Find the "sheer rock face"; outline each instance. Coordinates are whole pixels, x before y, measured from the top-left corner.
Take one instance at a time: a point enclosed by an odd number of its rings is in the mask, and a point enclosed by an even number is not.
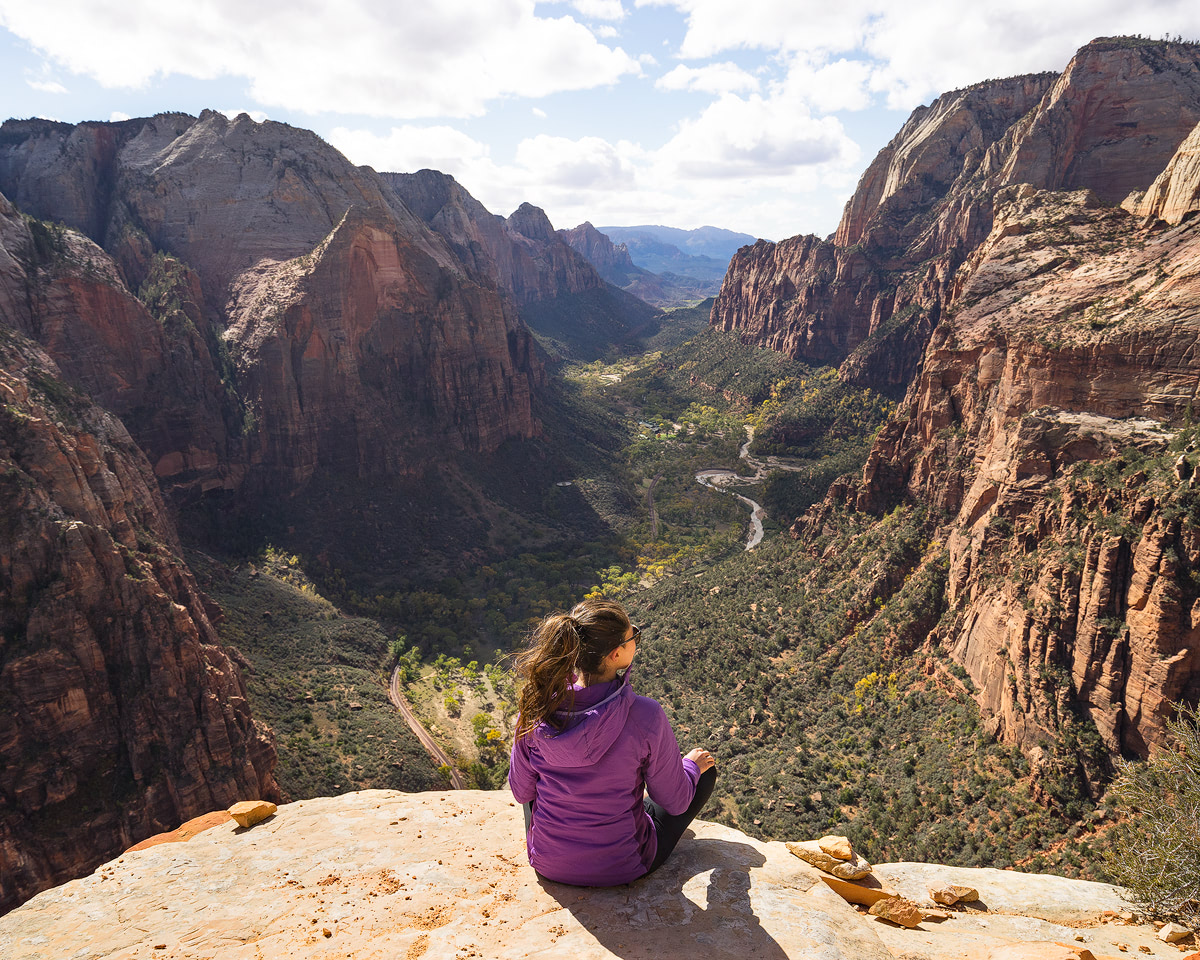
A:
[[[40,231],[39,239],[12,205],[0,195],[0,322],[38,341],[55,360],[65,380],[120,417],[149,458],[167,489],[201,478],[205,489],[237,486],[242,476],[237,438],[229,435],[226,419],[231,404],[210,357],[208,342],[212,335],[200,309],[201,295],[196,275],[171,259],[159,260],[158,271],[174,269],[181,309],[159,322],[125,285],[119,265],[93,242],[73,231]]]
[[[238,345],[239,382],[254,401],[259,424],[255,457],[274,480],[292,488],[306,482],[320,466],[361,476],[398,475],[419,470],[441,450],[493,450],[511,436],[532,436],[536,428],[530,415],[531,387],[541,375],[528,334],[496,288],[455,277],[386,219],[353,209],[311,256],[279,263],[264,263],[240,276],[231,298],[229,339]]]
[[[1195,454],[1185,454],[1175,476],[1154,478],[1118,470],[1106,481],[1083,469],[1132,446],[1161,457],[1172,432],[1161,423],[1181,420],[1198,395],[1195,350],[1200,339],[1200,221],[1148,228],[1119,208],[1103,207],[1089,191],[1055,195],[1022,185],[1000,192],[992,234],[955,278],[956,313],[935,331],[918,376],[896,418],[883,429],[865,467],[862,485],[838,492],[860,509],[877,512],[903,499],[921,499],[952,518],[939,534],[949,551],[948,600],[954,620],[938,635],[972,677],[996,731],[1036,752],[1038,739],[1061,730],[1076,704],[1094,723],[1108,748],[1143,755],[1162,744],[1172,701],[1200,699],[1200,620],[1195,571],[1200,570],[1200,529],[1173,496],[1197,467]],[[829,502],[796,527],[798,532],[816,529]]]
[[[1122,205],[1139,216],[1149,219],[1160,219],[1172,225],[1178,225],[1184,218],[1200,209],[1200,124],[1198,124],[1180,147],[1163,172],[1144,194],[1134,194]]]
[[[142,839],[207,810],[247,797],[276,797],[274,743],[252,720],[239,672],[218,644],[205,601],[187,569],[149,464],[119,421],[67,386],[51,359],[21,334],[0,330],[0,538],[5,546],[0,565],[0,878],[0,913],[40,890],[80,874]]]
[[[849,381],[902,393],[916,371],[926,340],[949,302],[954,271],[991,232],[993,196],[1006,185],[1026,182],[1046,190],[1090,189],[1104,202],[1117,203],[1132,190],[1146,190],[1200,118],[1200,51],[1192,45],[1098,40],[1081,49],[1061,76],[1043,75],[988,82],[941,96],[928,107],[919,108],[864,174],[834,236],[826,243],[810,237],[746,248],[734,258],[713,311],[712,324],[809,362],[842,364],[841,376]]]
[[[573,250],[556,232],[542,209],[524,202],[507,220],[490,213],[450,176],[430,169],[411,174],[385,173],[382,177],[410,209],[451,244],[459,259],[477,271],[493,277],[521,305],[552,299],[564,293],[578,293],[603,286],[603,281],[593,265]]]
[[[128,379],[130,406],[115,407],[147,450],[163,483],[190,497],[217,487],[255,491],[277,482],[301,483],[323,465],[359,469],[359,475],[409,474],[450,449],[490,452],[505,439],[527,437],[537,432],[529,397],[543,376],[526,331],[500,296],[494,257],[466,263],[369,168],[357,168],[313,134],[281,124],[205,112],[198,118],[172,114],[118,124],[63,125],[39,121],[9,121],[0,150],[0,186],[24,212],[85,231],[116,260],[119,273],[132,288],[155,279],[156,250],[173,257],[173,281],[188,321],[162,354],[148,359],[153,375]],[[126,341],[128,351],[144,353],[145,312],[132,303],[120,322],[82,305],[69,320],[83,340]],[[48,339],[43,341],[74,379],[76,365],[66,350]],[[396,435],[379,450],[380,423],[398,415]],[[275,356],[263,353],[267,317],[274,317]],[[119,369],[133,371],[145,358],[116,358]],[[181,406],[180,397],[189,401],[190,417],[159,414]],[[369,222],[376,238],[346,239]],[[285,319],[262,285],[290,311]],[[520,222],[535,233],[535,216],[525,214]],[[415,444],[407,460],[398,451],[409,440]],[[237,360],[230,372],[222,352]]]

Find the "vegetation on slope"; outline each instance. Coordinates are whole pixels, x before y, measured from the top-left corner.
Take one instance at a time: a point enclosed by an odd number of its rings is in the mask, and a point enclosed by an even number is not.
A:
[[[669,580],[637,595],[634,615],[655,630],[636,662],[637,688],[666,704],[684,749],[703,744],[720,759],[717,818],[762,838],[777,839],[845,833],[870,860],[935,860],[952,864],[1023,867],[1072,873],[1091,868],[1093,849],[1084,841],[1043,856],[1040,852],[1075,830],[1092,805],[1072,780],[1046,786],[1030,782],[1028,763],[1017,750],[995,742],[982,725],[965,675],[941,648],[921,643],[943,614],[945,551],[931,536],[932,520],[915,507],[904,507],[879,522],[855,514],[838,514],[836,527],[802,548],[782,537],[694,577]]]

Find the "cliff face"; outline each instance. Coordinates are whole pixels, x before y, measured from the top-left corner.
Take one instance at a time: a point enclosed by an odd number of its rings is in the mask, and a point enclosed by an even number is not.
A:
[[[491,451],[512,436],[532,437],[531,388],[541,375],[527,330],[518,323],[512,308],[495,288],[455,277],[386,219],[352,210],[317,249],[303,259],[264,264],[240,277],[231,296],[229,340],[237,349],[238,379],[258,416],[254,456],[273,479],[292,489],[304,483],[321,467],[364,477],[416,473],[450,449]]]
[[[600,288],[604,282],[591,264],[569,247],[556,233],[543,210],[525,202],[506,219],[491,214],[450,176],[430,169],[413,174],[386,173],[381,176],[410,209],[450,243],[461,260],[481,272],[493,277],[521,305]]]
[[[0,322],[38,341],[55,360],[65,380],[120,417],[135,436],[167,488],[198,482],[206,489],[237,486],[244,471],[236,434],[229,433],[232,400],[218,375],[210,351],[216,334],[205,320],[197,277],[176,260],[161,256],[146,260],[146,304],[133,295],[123,281],[121,267],[96,244],[74,231],[28,222],[0,195]]]
[[[1194,305],[1200,292],[1200,227],[1193,218],[1170,230],[1104,205],[1090,192],[1046,193],[1022,185],[1000,192],[991,234],[954,279],[952,315],[937,328],[903,407],[877,438],[859,485],[839,492],[795,528],[799,534],[818,525],[839,495],[859,509],[879,512],[906,498],[929,502],[945,520],[938,532],[949,565],[948,614],[929,640],[946,646],[972,677],[995,731],[1038,755],[1038,741],[1073,729],[1077,718],[1092,720],[1108,749],[1141,756],[1164,743],[1163,723],[1176,700],[1200,700],[1200,498],[1195,487],[1197,440],[1189,419],[1200,387],[1194,360],[1200,325]]]
[[[8,122],[0,146],[0,186],[25,213],[83,230],[112,256],[120,275],[149,307],[157,303],[167,342],[149,377],[124,379],[143,386],[119,411],[153,460],[160,478],[187,497],[218,487],[234,491],[249,479],[251,493],[282,479],[300,483],[322,465],[409,474],[443,449],[489,452],[504,440],[536,433],[529,397],[542,376],[527,333],[499,301],[496,278],[463,264],[440,235],[429,229],[372,170],[355,167],[309,131],[206,111],[200,118],[169,114],[120,124],[61,125],[40,121]],[[139,330],[150,318],[129,302],[120,320],[108,321],[104,312],[79,308],[70,321],[85,340],[105,339],[104,326],[121,332],[110,340],[119,355],[92,365],[100,377],[111,359],[128,371],[145,358],[120,356],[120,350],[145,352]],[[306,321],[279,324],[278,335],[298,337],[279,347],[296,361],[260,371],[262,326],[247,319],[278,312],[259,289],[264,282]],[[371,443],[379,432],[363,426],[361,410],[378,399],[377,419],[421,405],[425,414],[404,420],[403,438],[421,440],[409,461],[398,454],[399,437],[380,458]],[[369,263],[373,250],[328,242],[343,223],[369,222],[394,240],[382,266]],[[372,337],[338,342],[340,316],[326,311],[348,309],[352,298],[353,328],[372,327]],[[361,260],[348,281],[327,258],[345,254]],[[76,364],[59,340],[43,340],[74,378]],[[338,397],[356,398],[357,408],[339,420]],[[183,406],[179,398],[190,400],[191,417],[165,415]],[[290,269],[306,276],[299,286],[282,278]],[[453,440],[446,449],[437,442],[447,430]],[[407,383],[386,379],[418,371]],[[383,353],[350,356],[359,347]]]
[[[1060,190],[1090,189],[1105,202],[1118,202],[1134,189],[1146,190],[1200,118],[1200,50],[1193,45],[1099,40],[1081,49],[1061,76],[1043,75],[988,82],[941,96],[927,108],[919,108],[865,172],[831,241],[801,238],[743,249],[733,260],[711,317],[714,325],[810,362],[840,364],[843,379],[902,393],[915,372],[925,344],[950,297],[954,271],[991,232],[993,195],[1006,185],[1027,182],[1038,188]]]
[[[1122,205],[1126,209],[1144,218],[1163,221],[1176,226],[1187,216],[1195,213],[1200,206],[1200,123],[1185,140],[1162,173],[1144,193],[1132,193]]]
[[[249,796],[275,796],[273,743],[251,718],[240,675],[218,644],[206,603],[185,565],[150,466],[118,420],[66,385],[51,359],[19,333],[0,328],[0,539],[5,545],[0,574],[0,912],[113,856],[131,843],[212,808]]]

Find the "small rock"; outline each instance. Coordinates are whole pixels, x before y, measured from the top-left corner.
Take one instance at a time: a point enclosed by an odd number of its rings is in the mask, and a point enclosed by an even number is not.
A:
[[[1139,945],[1139,951],[1148,954],[1152,953],[1151,948],[1145,945]]]
[[[1157,936],[1161,941],[1168,943],[1176,943],[1186,938],[1191,934],[1190,930],[1174,923],[1167,923],[1158,931]]]
[[[841,861],[822,851],[816,841],[805,841],[803,842],[787,842],[787,849],[796,856],[816,867],[842,879],[849,880],[858,880],[870,873],[871,865],[856,854],[850,861]]]
[[[326,928],[322,928],[322,933],[324,937],[329,938],[333,936],[332,932],[329,928],[325,927]]]
[[[945,906],[952,906],[962,901],[972,902],[979,899],[979,894],[975,888],[953,884],[946,884],[936,888],[929,888],[929,895],[934,902]]]
[[[244,828],[251,827],[277,812],[277,805],[268,801],[257,800],[253,801],[240,801],[229,808],[228,812],[239,825]]]
[[[856,882],[844,880],[822,872],[821,880],[836,893],[849,902],[863,905],[868,907],[881,899],[890,898],[900,896],[897,891],[882,884],[874,876],[867,876]]]
[[[847,837],[830,835],[820,838],[817,842],[820,849],[825,853],[841,861],[850,861],[854,856],[850,842]]]
[[[922,913],[918,905],[912,901],[902,897],[894,897],[879,900],[869,908],[869,913],[873,915],[908,928],[916,927],[922,920]]]

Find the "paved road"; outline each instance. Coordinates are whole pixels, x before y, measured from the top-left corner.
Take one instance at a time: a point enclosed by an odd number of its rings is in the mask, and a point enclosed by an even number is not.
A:
[[[404,718],[411,729],[437,765],[445,765],[451,770],[451,784],[456,789],[465,789],[465,784],[459,771],[455,768],[446,754],[412,712],[408,703],[400,689],[399,680],[399,668],[393,670],[389,690],[389,698]]]

